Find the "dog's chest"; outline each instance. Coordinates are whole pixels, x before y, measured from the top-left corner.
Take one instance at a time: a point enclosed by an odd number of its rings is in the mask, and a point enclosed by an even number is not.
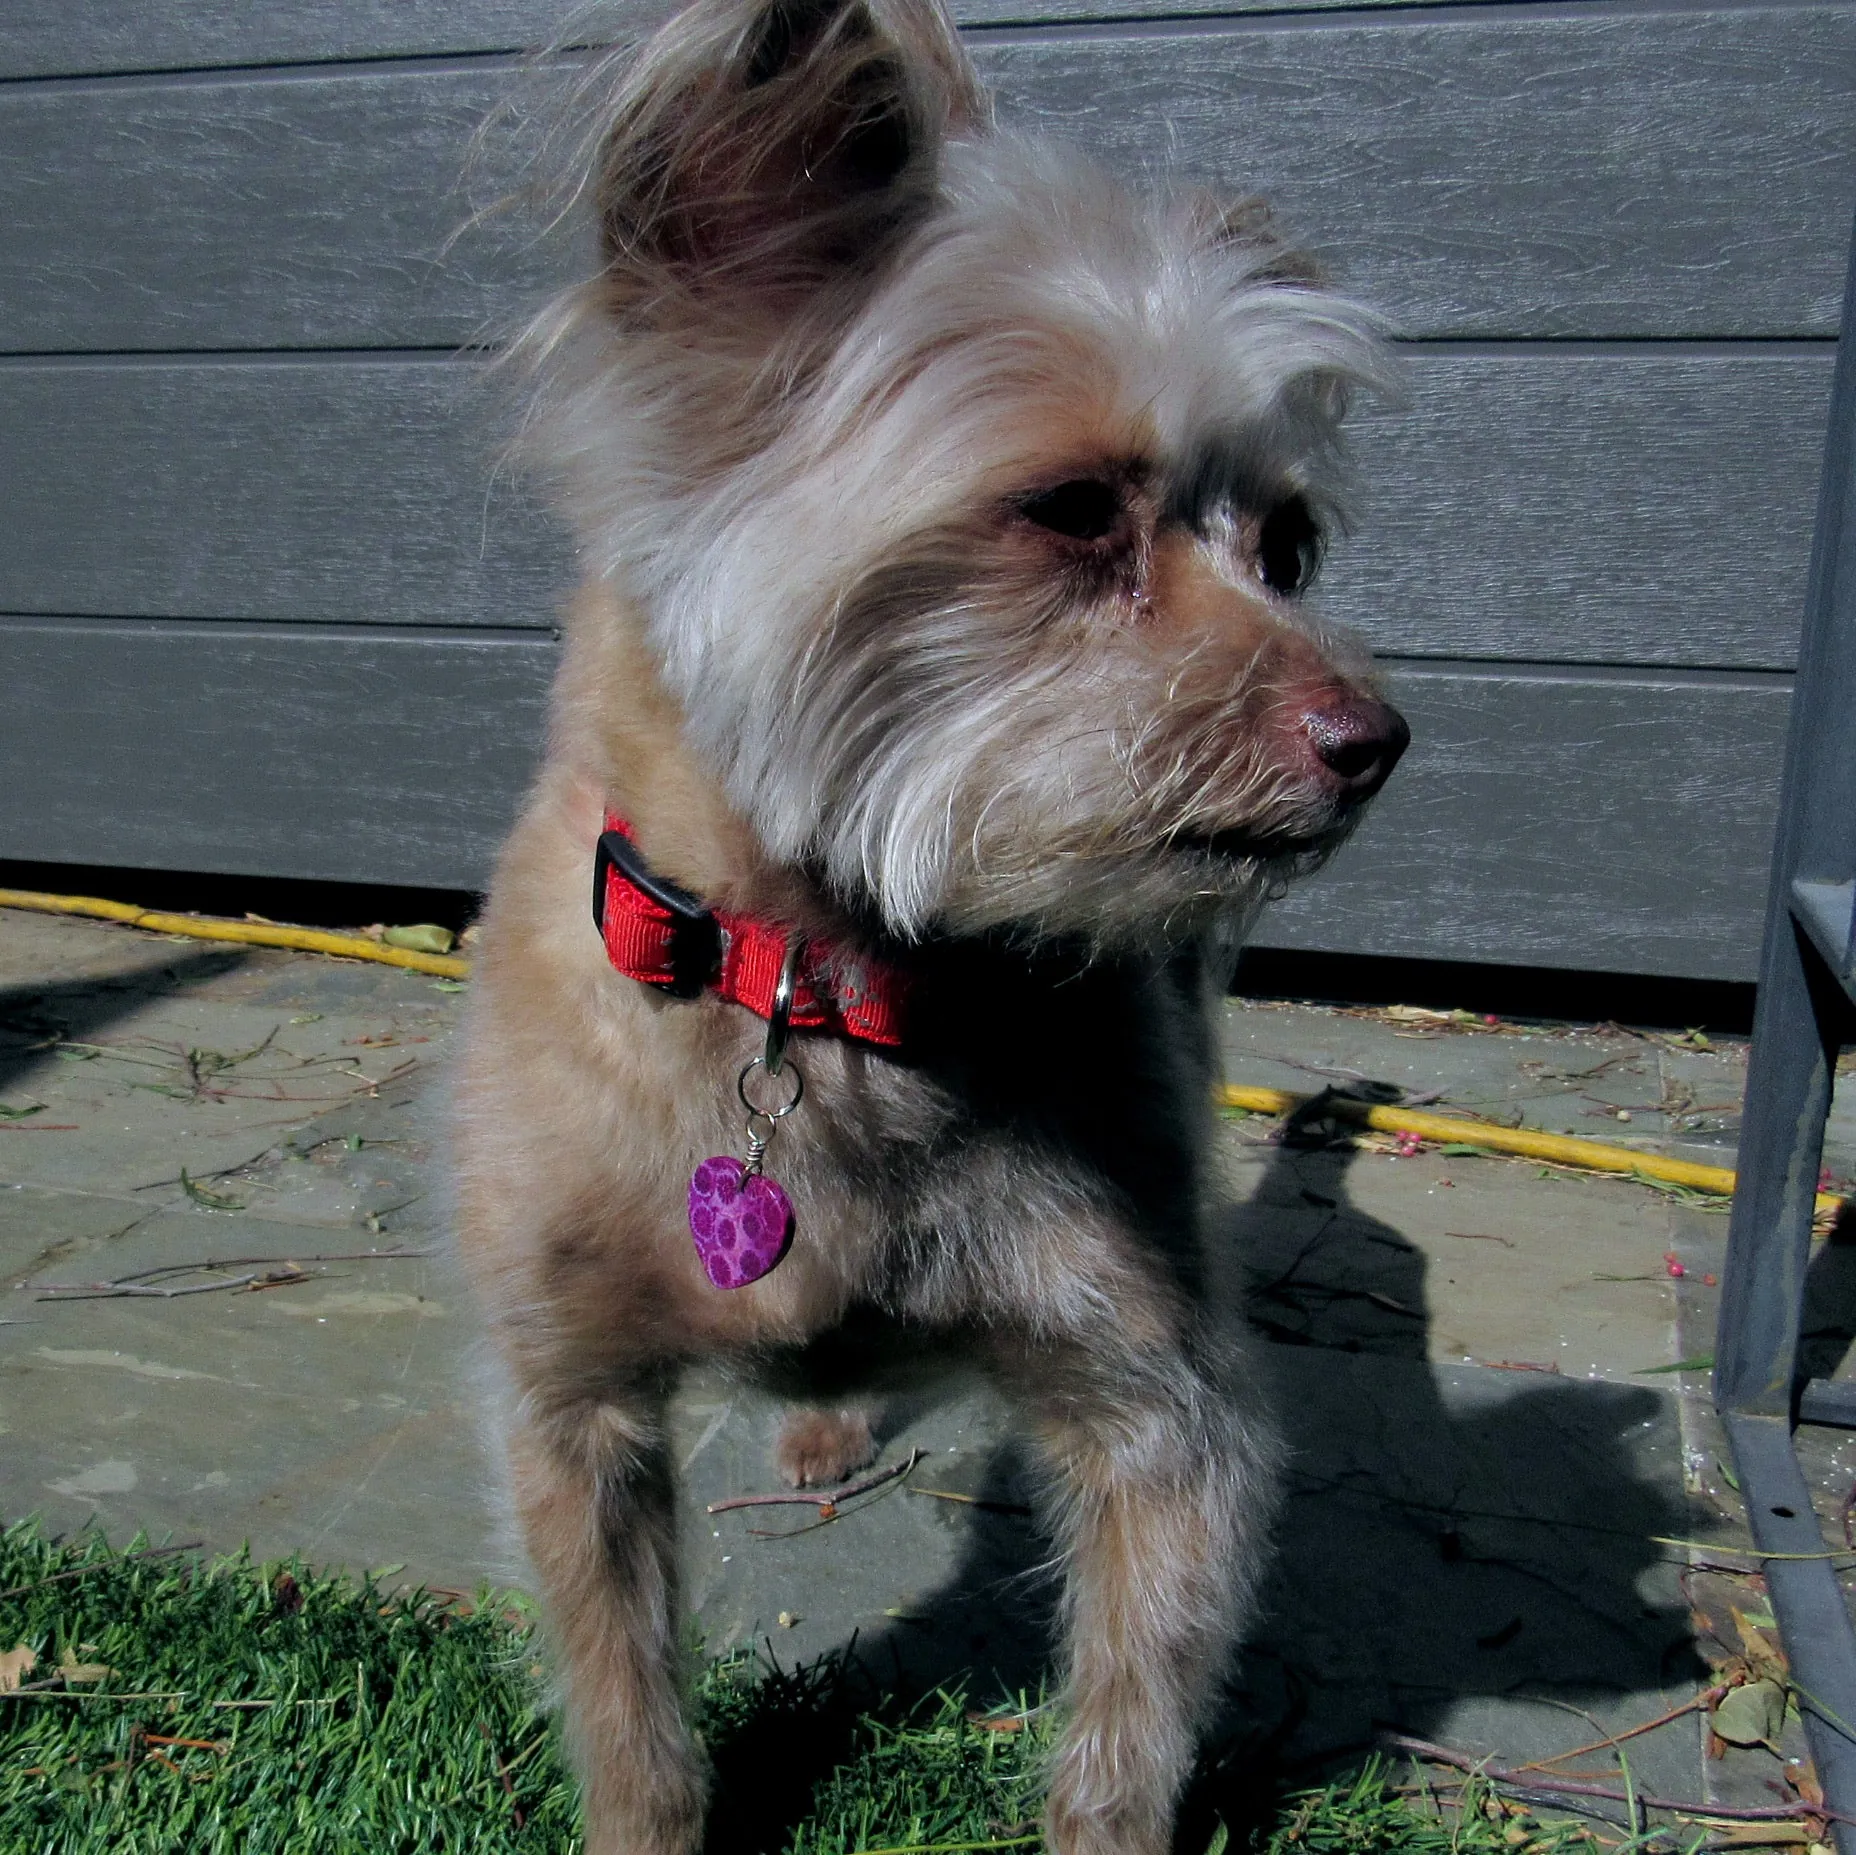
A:
[[[811,1187],[830,1190],[832,1173],[893,1228],[981,1227],[1025,1216],[1055,1192],[1111,1209],[1129,1225],[1170,1246],[1195,1223],[1210,1101],[1211,1055],[1196,957],[1087,962],[1072,956],[1029,957],[986,947],[930,948],[922,960],[911,1005],[912,1042],[903,1059],[836,1064],[818,1092]]]

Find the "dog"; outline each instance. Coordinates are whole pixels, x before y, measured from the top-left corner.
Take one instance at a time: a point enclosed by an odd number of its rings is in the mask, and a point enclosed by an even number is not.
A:
[[[1344,838],[1409,739],[1360,646],[1321,624],[1305,594],[1346,487],[1338,430],[1348,392],[1386,370],[1374,318],[1333,292],[1255,203],[1123,187],[1079,154],[996,129],[983,88],[938,0],[696,0],[613,77],[581,191],[597,216],[602,263],[524,336],[540,437],[582,561],[541,770],[487,898],[456,1099],[458,1245],[508,1388],[500,1418],[515,1509],[555,1640],[591,1855],[688,1855],[702,1838],[705,1769],[683,1721],[667,1399],[690,1361],[717,1361],[796,1398],[778,1453],[791,1482],[831,1485],[873,1456],[867,1387],[911,1359],[977,1366],[1023,1412],[1060,1561],[1064,1730],[1050,1769],[1044,1833],[1057,1855],[1158,1855],[1267,1553],[1280,1445],[1243,1344],[1206,1307],[1205,1196],[1215,1063],[1208,1010],[1260,905]]]

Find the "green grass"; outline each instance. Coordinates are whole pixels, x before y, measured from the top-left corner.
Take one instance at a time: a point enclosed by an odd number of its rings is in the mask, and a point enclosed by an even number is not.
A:
[[[491,1606],[472,1611],[422,1596],[390,1599],[366,1584],[315,1575],[300,1566],[256,1568],[241,1560],[119,1559],[96,1537],[61,1548],[21,1526],[0,1535],[0,1589],[36,1586],[0,1602],[0,1651],[24,1642],[39,1658],[27,1681],[46,1677],[65,1659],[110,1667],[110,1677],[72,1692],[0,1699],[0,1848],[123,1855],[289,1851],[557,1850],[572,1847],[578,1814],[543,1712],[527,1633]],[[56,1583],[36,1582],[82,1567],[82,1575]]]
[[[38,1655],[27,1684],[70,1664],[108,1667],[103,1678],[0,1699],[0,1851],[55,1855],[371,1855],[578,1850],[578,1810],[545,1703],[531,1617],[519,1600],[460,1601],[244,1560],[116,1554],[97,1536],[53,1544],[27,1522],[0,1535],[0,1654],[23,1643]],[[694,1711],[717,1768],[710,1855],[835,1855],[930,1847],[1037,1849],[1038,1775],[1054,1722],[1038,1709],[1014,1732],[979,1724],[957,1694],[901,1705],[845,1660],[788,1671],[738,1655],[707,1664],[695,1684]],[[1187,1813],[1212,1845],[1270,1855],[1556,1855],[1583,1833],[1544,1829],[1472,1788],[1467,1808],[1444,1811],[1374,1767],[1342,1784],[1259,1799],[1254,1780],[1228,1800],[1206,1782]],[[1227,1833],[1217,1811],[1234,1803],[1251,1814]]]

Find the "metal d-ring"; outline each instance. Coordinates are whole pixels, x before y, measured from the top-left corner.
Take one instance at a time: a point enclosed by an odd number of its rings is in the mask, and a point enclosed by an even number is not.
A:
[[[790,1028],[790,1016],[806,942],[803,936],[795,934],[788,937],[769,1016],[763,1060],[767,1073],[776,1079],[781,1075]]]

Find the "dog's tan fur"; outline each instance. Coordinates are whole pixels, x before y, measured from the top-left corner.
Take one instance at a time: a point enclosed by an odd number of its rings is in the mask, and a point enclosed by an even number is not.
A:
[[[592,1855],[686,1855],[700,1840],[704,1776],[679,1714],[674,1505],[665,1405],[685,1364],[718,1360],[800,1398],[779,1449],[791,1480],[829,1483],[869,1459],[872,1433],[855,1391],[901,1361],[961,1358],[1020,1406],[1044,1467],[1044,1512],[1064,1564],[1065,1730],[1045,1823],[1058,1855],[1156,1855],[1265,1551],[1278,1449],[1239,1343],[1206,1315],[1201,1171],[1213,1071],[1206,1011],[1229,942],[1267,888],[1332,846],[1397,753],[1343,792],[1309,743],[1331,722],[1391,727],[1362,685],[1361,655],[1320,628],[1264,553],[1273,498],[1322,499],[1340,378],[1371,367],[1368,338],[1254,218],[1196,202],[1147,214],[1088,169],[992,137],[977,84],[934,0],[781,0],[699,0],[623,81],[595,178],[609,264],[537,334],[567,495],[588,551],[538,784],[501,860],[484,920],[456,1123],[461,1251],[512,1389],[503,1420],[517,1510],[558,1642]],[[650,865],[711,903],[909,965],[915,1030],[900,1057],[829,1037],[799,1041],[807,1094],[768,1159],[798,1213],[790,1255],[752,1287],[721,1293],[704,1277],[684,1220],[691,1167],[742,1142],[736,1073],[762,1047],[763,1023],[714,995],[675,999],[613,971],[587,913],[594,843],[608,807],[626,816]],[[1115,503],[1113,532],[1076,542],[1034,497],[1077,476]],[[1098,277],[1095,295],[1039,282],[1052,266]],[[1122,301],[1151,272],[1159,310]],[[1167,487],[1185,452],[1194,488]]]

